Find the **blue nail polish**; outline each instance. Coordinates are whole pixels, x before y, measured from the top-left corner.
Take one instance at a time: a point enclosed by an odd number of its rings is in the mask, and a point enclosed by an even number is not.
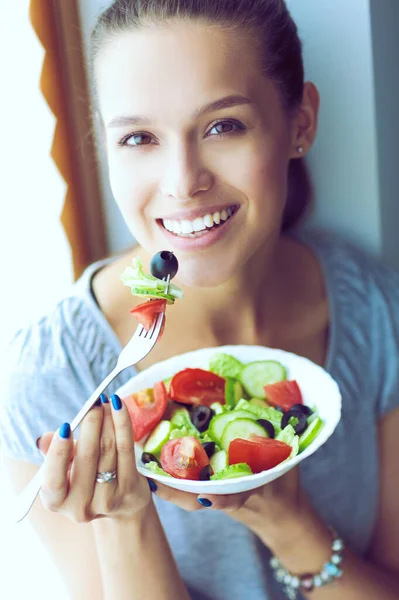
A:
[[[108,398],[106,394],[103,393],[100,395],[100,399],[103,404],[104,404],[109,402]]]
[[[197,501],[203,506],[207,508],[211,507],[212,506],[212,502],[208,499],[204,498],[197,498]]]
[[[61,427],[59,433],[60,437],[64,439],[68,439],[70,435],[71,431],[70,426],[68,423],[64,423]]]
[[[151,492],[155,493],[157,490],[158,489],[156,484],[153,480],[149,479],[148,480],[148,481]]]
[[[99,399],[98,398],[93,406],[94,407],[92,408],[97,407],[101,406],[101,400]]]
[[[119,397],[115,393],[111,398],[112,404],[115,410],[120,410],[122,407],[122,403]]]

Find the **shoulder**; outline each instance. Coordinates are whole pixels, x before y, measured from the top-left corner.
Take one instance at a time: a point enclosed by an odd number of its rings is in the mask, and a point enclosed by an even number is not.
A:
[[[332,310],[334,361],[341,375],[345,372],[347,379],[356,380],[359,385],[368,387],[363,391],[375,400],[375,414],[381,416],[399,407],[399,272],[382,259],[333,233],[319,230],[307,232],[301,239],[313,248],[323,265],[328,286]]]
[[[359,295],[359,299],[366,294],[370,305],[375,309],[385,303],[385,307],[399,303],[399,272],[385,261],[376,255],[347,240],[335,233],[321,229],[310,229],[300,233],[300,238],[316,252],[326,272],[327,277],[331,278],[331,283],[339,288],[345,287],[346,293]]]
[[[3,451],[14,457],[39,463],[43,460],[34,442],[43,432],[56,430],[63,422],[70,421],[82,405],[82,400],[90,395],[98,382],[111,370],[115,363],[116,349],[112,342],[112,332],[107,330],[106,323],[82,280],[72,288],[70,295],[58,303],[47,315],[18,331],[8,345],[5,352],[0,407],[0,439]]]

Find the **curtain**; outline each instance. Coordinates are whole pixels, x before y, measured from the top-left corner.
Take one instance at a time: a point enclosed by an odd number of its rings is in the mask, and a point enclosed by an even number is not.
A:
[[[103,211],[101,201],[102,193],[94,143],[94,138],[91,134],[90,95],[84,58],[82,37],[77,4],[76,0],[30,0],[30,18],[34,29],[45,51],[40,86],[43,95],[56,119],[56,125],[51,152],[52,157],[67,186],[61,220],[71,247],[75,278],[79,277],[86,266],[106,255],[106,241]]]

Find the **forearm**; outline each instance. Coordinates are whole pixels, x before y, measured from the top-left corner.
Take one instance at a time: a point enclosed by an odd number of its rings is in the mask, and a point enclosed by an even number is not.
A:
[[[314,600],[369,600],[397,600],[399,596],[399,575],[380,568],[367,561],[360,558],[345,548],[342,566],[343,576],[331,583],[323,587],[314,589],[310,594],[303,593],[304,597]],[[331,533],[310,507],[307,507],[295,524],[291,523],[289,536],[280,535],[280,539],[274,543],[270,544],[270,535],[268,544],[271,550],[285,568],[292,574],[318,573],[331,556]],[[262,539],[266,539],[268,533],[259,531],[258,535]]]
[[[136,521],[120,521],[109,519],[100,519],[93,522],[93,526],[102,576],[104,593],[104,600],[141,600],[145,598],[156,598],[160,600],[190,600],[174,559],[154,505],[148,507],[145,517]]]

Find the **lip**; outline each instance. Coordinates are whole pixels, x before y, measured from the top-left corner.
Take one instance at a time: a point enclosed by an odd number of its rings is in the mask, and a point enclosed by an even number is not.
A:
[[[238,205],[234,204],[226,204],[222,205],[217,205],[206,207],[202,206],[195,209],[178,211],[169,215],[158,218],[157,221],[163,221],[167,220],[171,221],[176,220],[182,221],[183,220],[187,220],[191,221],[199,217],[203,217],[208,214],[213,214],[217,212],[221,212],[226,209],[231,207],[238,208]]]
[[[172,247],[178,250],[183,250],[187,251],[194,250],[200,250],[205,249],[215,244],[228,235],[231,229],[236,221],[236,217],[239,212],[239,207],[233,215],[221,226],[209,231],[205,234],[197,238],[181,237],[174,234],[165,229],[160,220],[157,220],[157,225]]]

